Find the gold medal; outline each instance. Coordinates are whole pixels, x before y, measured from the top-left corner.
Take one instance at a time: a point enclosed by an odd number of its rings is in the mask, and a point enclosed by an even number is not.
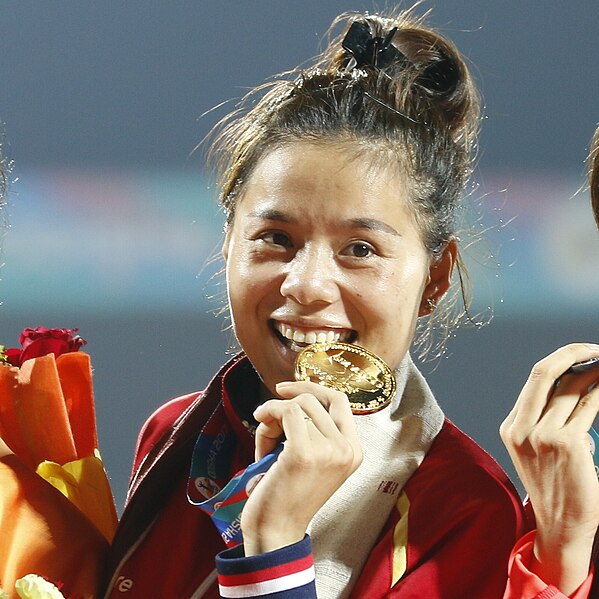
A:
[[[337,342],[339,343],[316,343],[308,346],[299,353],[295,361],[295,379],[311,381],[343,392],[348,396],[353,414],[366,414],[378,411],[390,403],[395,393],[396,384],[394,374],[388,365],[376,355],[360,346]]]

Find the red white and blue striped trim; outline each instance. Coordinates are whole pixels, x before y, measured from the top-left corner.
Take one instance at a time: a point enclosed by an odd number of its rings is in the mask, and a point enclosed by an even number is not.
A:
[[[301,542],[258,556],[244,557],[242,547],[237,547],[220,553],[216,558],[220,596],[229,599],[260,597],[267,597],[274,599],[278,597],[294,598],[316,597],[315,588],[315,575],[310,540],[307,535]]]

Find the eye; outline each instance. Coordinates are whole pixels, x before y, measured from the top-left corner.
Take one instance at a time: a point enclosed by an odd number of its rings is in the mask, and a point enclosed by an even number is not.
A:
[[[287,234],[277,231],[270,231],[261,235],[260,238],[263,241],[268,244],[280,246],[287,248],[292,246],[291,240]]]
[[[368,243],[363,241],[357,241],[351,243],[343,250],[342,254],[347,255],[354,258],[367,258],[374,254],[375,252],[374,248]]]

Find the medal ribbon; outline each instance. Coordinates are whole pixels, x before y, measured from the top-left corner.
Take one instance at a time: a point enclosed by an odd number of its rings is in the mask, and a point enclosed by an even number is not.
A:
[[[283,447],[283,442],[272,452],[240,471],[230,481],[226,482],[230,475],[232,462],[238,440],[220,405],[200,433],[194,449],[187,493],[189,501],[210,516],[227,547],[232,547],[243,542],[240,524],[242,510],[255,485],[276,460]]]

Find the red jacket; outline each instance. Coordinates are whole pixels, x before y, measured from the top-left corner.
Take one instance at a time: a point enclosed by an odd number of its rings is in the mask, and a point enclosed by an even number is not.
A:
[[[405,486],[400,500],[388,519],[350,597],[374,599],[386,596],[456,599],[501,599],[506,585],[509,554],[516,541],[526,530],[525,518],[518,494],[498,464],[472,440],[447,420],[421,465]],[[106,577],[107,597],[213,598],[219,597],[214,562],[216,554],[225,548],[208,517],[187,501],[186,490],[192,452],[199,430],[222,400],[228,417],[241,442],[232,469],[245,466],[253,460],[253,440],[230,405],[230,396],[239,393],[252,396],[258,387],[258,380],[246,357],[237,357],[224,367],[204,391],[176,399],[160,408],[149,420],[140,435],[128,500],[112,549]],[[406,570],[393,585],[394,557],[396,575],[399,568]],[[404,566],[397,566],[402,556],[406,557]]]

